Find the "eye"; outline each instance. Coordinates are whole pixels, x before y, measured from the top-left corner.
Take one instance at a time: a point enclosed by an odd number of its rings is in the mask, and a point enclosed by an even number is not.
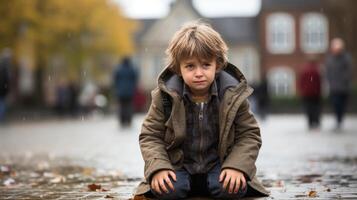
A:
[[[190,70],[194,68],[194,65],[193,64],[189,64],[185,66],[185,68]]]
[[[211,65],[211,63],[203,63],[203,67],[205,68],[209,68]]]

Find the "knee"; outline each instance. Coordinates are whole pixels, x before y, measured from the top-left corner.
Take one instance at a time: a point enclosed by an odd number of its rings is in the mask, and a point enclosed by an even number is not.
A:
[[[246,195],[247,187],[243,189],[241,187],[238,192],[239,193],[233,193],[231,194],[227,192],[227,191],[223,189],[222,183],[219,182],[218,179],[210,179],[209,177],[207,184],[208,182],[208,189],[210,193],[210,194],[213,198],[224,199],[234,199],[241,198]]]
[[[165,193],[165,192],[161,194],[157,194],[156,192],[153,192],[158,199],[169,200],[177,199],[181,199],[186,198],[190,190],[190,183],[188,179],[183,179],[185,180],[177,180],[176,182],[172,181],[174,187],[174,191],[170,190],[169,193]]]

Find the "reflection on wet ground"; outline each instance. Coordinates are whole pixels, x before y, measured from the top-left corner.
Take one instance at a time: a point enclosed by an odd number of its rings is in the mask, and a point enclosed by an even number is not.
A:
[[[305,199],[309,198],[320,199],[357,199],[357,158],[353,157],[329,157],[316,160],[309,160],[306,164],[307,167],[300,170],[295,169],[288,173],[286,171],[275,176],[277,178],[271,179],[266,179],[263,173],[260,177],[264,185],[271,190],[272,194],[270,198],[275,199]]]
[[[119,128],[115,117],[76,121],[70,120],[21,123],[10,124],[4,127],[0,127],[0,199],[130,199],[135,188],[141,180],[144,164],[141,157],[138,142],[138,137],[144,115],[136,117],[131,128],[125,129]],[[324,116],[321,131],[307,132],[305,125],[305,120],[302,115],[271,115],[265,122],[261,122],[263,144],[257,162],[257,176],[271,192],[271,196],[262,199],[357,199],[357,147],[355,143],[357,139],[357,116],[347,116],[344,131],[339,133],[330,131],[334,120],[332,116]]]
[[[0,165],[1,169],[0,174],[0,199],[101,199],[105,198],[128,199],[131,197],[133,188],[137,185],[140,180],[126,177],[119,171],[105,171],[96,169],[92,167],[85,167],[78,165],[74,165],[71,161],[64,159],[49,159],[42,156],[40,158],[36,157],[32,160],[21,158],[12,158],[5,161],[0,159],[1,163],[8,163]]]
[[[0,193],[0,199],[128,199],[132,197],[132,192],[141,180],[126,177],[119,171],[106,171],[80,165],[64,158],[49,159],[43,156],[30,159],[15,157],[5,160],[0,159],[1,163],[7,163],[1,165],[0,182],[1,180]],[[292,167],[293,171],[289,172],[286,170],[273,176],[262,173],[258,175],[264,186],[268,188],[271,192],[271,196],[263,199],[305,199],[309,198],[320,199],[357,199],[357,158],[353,157],[329,157],[307,162],[306,168],[302,167],[300,171]]]

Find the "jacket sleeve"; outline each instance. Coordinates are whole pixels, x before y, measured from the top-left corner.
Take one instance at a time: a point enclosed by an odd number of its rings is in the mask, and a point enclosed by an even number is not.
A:
[[[139,136],[139,140],[141,151],[145,164],[144,174],[147,181],[150,181],[151,177],[156,172],[163,169],[168,169],[175,170],[171,164],[165,147],[168,145],[164,142],[165,126],[165,121],[160,91],[157,87],[156,89],[152,91],[152,102],[149,109],[148,113],[144,120],[141,132]]]
[[[234,122],[235,131],[234,134],[234,144],[231,151],[223,163],[221,168],[231,168],[236,169],[243,172],[251,181],[256,174],[256,168],[255,163],[258,156],[259,151],[262,144],[259,127],[256,120],[250,110],[248,101],[246,99],[239,108],[235,117]]]

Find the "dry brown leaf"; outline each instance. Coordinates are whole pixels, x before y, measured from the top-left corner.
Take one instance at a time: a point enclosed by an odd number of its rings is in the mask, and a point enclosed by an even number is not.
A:
[[[308,197],[314,197],[312,198],[317,197],[317,192],[312,190],[312,191],[309,192]]]
[[[91,184],[87,186],[90,191],[96,191],[101,189],[101,185],[97,184],[93,184],[95,183]]]
[[[114,198],[114,197],[110,195],[107,195],[103,198]]]
[[[150,200],[150,198],[148,198],[143,195],[138,195],[134,196],[135,197],[131,200]]]
[[[101,192],[105,192],[109,191],[109,189],[101,188],[100,190]]]

